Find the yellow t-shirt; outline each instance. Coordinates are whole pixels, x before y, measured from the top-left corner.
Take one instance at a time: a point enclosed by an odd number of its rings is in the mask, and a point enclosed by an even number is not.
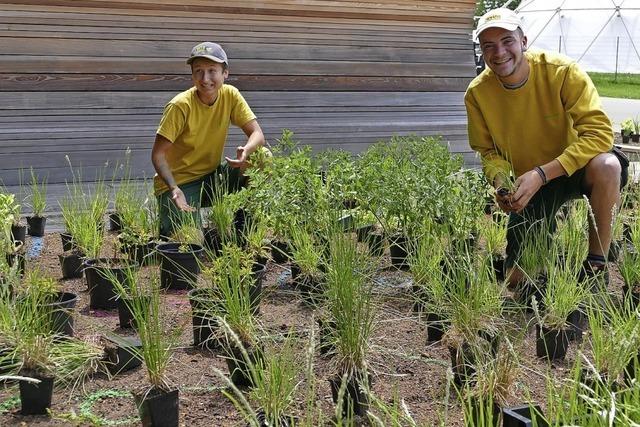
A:
[[[173,143],[167,154],[167,161],[177,184],[184,184],[198,179],[210,173],[218,167],[221,162],[225,143],[230,123],[236,126],[241,127],[256,117],[236,87],[225,84],[220,88],[216,102],[211,106],[204,104],[197,96],[195,86],[177,95],[165,106],[163,115],[156,133],[161,135]],[[157,174],[154,179],[154,187],[156,195],[160,194],[168,190],[167,185]]]
[[[569,176],[582,168],[595,156],[612,148],[613,134],[610,120],[603,111],[597,91],[587,74],[581,70],[575,62],[565,56],[541,51],[529,51],[524,54],[530,65],[530,76],[522,87],[515,89],[506,89],[492,71],[488,68],[471,82],[465,94],[465,103],[467,112],[469,141],[471,148],[481,154],[484,171],[489,181],[493,181],[498,172],[508,173],[512,164],[515,177],[557,158]]]

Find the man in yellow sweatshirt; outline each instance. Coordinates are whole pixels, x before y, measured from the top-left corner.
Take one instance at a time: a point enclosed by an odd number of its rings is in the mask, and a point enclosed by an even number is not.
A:
[[[512,192],[496,191],[496,201],[501,209],[510,214],[506,263],[511,285],[522,281],[522,271],[513,267],[518,258],[524,236],[533,224],[548,223],[553,232],[555,225],[555,213],[565,201],[587,195],[595,216],[595,225],[589,224],[589,254],[584,264],[585,273],[592,275],[604,271],[611,238],[611,226],[614,210],[620,203],[620,191],[626,182],[628,165],[618,153],[612,153],[613,132],[610,121],[602,109],[598,94],[588,75],[573,61],[564,56],[544,51],[529,51],[519,17],[512,10],[500,8],[488,12],[480,18],[476,32],[487,68],[470,83],[465,95],[470,147],[481,155],[484,174],[497,190],[504,187],[511,173],[516,179]]]
[[[265,144],[264,136],[254,114],[238,89],[224,82],[229,75],[227,54],[220,45],[210,42],[203,42],[193,47],[187,62],[191,67],[193,87],[175,96],[165,107],[156,135],[152,151],[152,162],[157,173],[154,179],[154,187],[159,206],[160,226],[161,235],[170,236],[179,220],[181,212],[191,212],[197,216],[199,207],[208,205],[208,201],[219,174],[223,175],[229,187],[236,188],[240,186],[242,170],[247,167],[250,154]],[[226,158],[226,162],[222,163],[222,156],[230,124],[240,127],[247,137],[246,143],[236,148],[236,158]]]

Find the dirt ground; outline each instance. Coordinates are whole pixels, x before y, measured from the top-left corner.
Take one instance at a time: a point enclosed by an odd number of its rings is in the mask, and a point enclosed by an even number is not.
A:
[[[441,343],[426,344],[426,325],[413,313],[410,293],[411,279],[409,273],[392,270],[387,253],[375,281],[380,304],[371,351],[370,364],[373,377],[372,393],[389,403],[395,393],[403,399],[418,425],[430,426],[439,424],[446,414],[445,426],[462,426],[462,411],[454,392],[447,398],[447,369],[449,365],[449,353]],[[176,351],[168,372],[171,382],[180,389],[180,424],[184,426],[241,426],[246,424],[231,403],[222,393],[224,381],[212,368],[228,372],[222,354],[193,348],[189,300],[184,291],[165,293],[165,304],[174,323],[184,325],[180,348]],[[54,417],[24,417],[19,414],[19,404],[12,400],[17,394],[17,386],[9,384],[0,389],[0,426],[46,426],[91,425],[87,418],[78,418],[87,408],[106,425],[135,425],[139,422],[130,420],[138,414],[128,392],[146,385],[146,371],[141,367],[109,379],[103,374],[97,374],[80,388],[71,391],[58,388],[54,393],[52,410]],[[314,310],[302,303],[298,293],[290,286],[288,265],[277,265],[269,262],[265,280],[260,319],[266,334],[280,334],[291,329],[296,332],[303,348],[313,321]],[[516,345],[521,358],[521,373],[516,380],[512,404],[521,404],[529,399],[544,404],[546,397],[546,374],[564,377],[574,361],[577,345],[572,343],[566,359],[551,365],[535,357],[535,343],[531,315],[519,313],[510,319],[514,331],[529,329],[524,340]],[[117,311],[95,311],[89,309],[89,297],[84,279],[62,280],[63,289],[80,295],[75,322],[77,336],[87,338],[111,332],[128,333],[118,327]],[[316,352],[315,363],[316,385],[315,405],[327,416],[317,425],[327,425],[334,409],[327,379],[334,373],[332,362]],[[48,234],[41,240],[32,239],[26,243],[32,249],[42,243],[40,256],[28,261],[27,269],[38,265],[57,278],[62,277],[57,255],[63,252],[58,233]],[[303,383],[293,413],[301,416],[305,410]],[[614,273],[612,289],[619,293],[620,282],[618,275]],[[158,266],[143,267],[147,275],[159,270]]]

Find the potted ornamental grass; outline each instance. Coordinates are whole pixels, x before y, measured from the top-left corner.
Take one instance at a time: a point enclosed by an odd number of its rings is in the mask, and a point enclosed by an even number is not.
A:
[[[115,335],[110,337],[115,343],[124,347],[129,347],[129,351],[144,362],[149,385],[132,390],[133,395],[143,426],[178,426],[179,416],[179,389],[171,385],[167,374],[171,361],[178,345],[182,331],[183,322],[167,322],[167,316],[161,295],[161,288],[157,277],[152,277],[148,287],[148,298],[131,298],[126,301],[133,318],[140,341],[140,347],[131,347],[131,341]],[[120,294],[129,294],[134,287],[129,284],[123,285],[123,281],[113,280]]]
[[[155,197],[131,191],[126,193],[127,197],[121,196],[118,209],[118,228],[120,232],[118,235],[118,244],[121,252],[127,254],[128,258],[135,261],[141,265],[149,265],[156,261],[154,254],[157,243],[159,226],[158,221]]]
[[[193,288],[201,269],[201,258],[204,253],[202,230],[193,215],[185,212],[180,214],[174,226],[174,232],[171,237],[172,241],[158,244],[156,248],[160,258],[160,278],[162,287],[166,289],[183,290]]]
[[[303,300],[312,304],[318,302],[319,297],[323,291],[323,256],[324,250],[316,240],[312,233],[300,226],[291,228],[291,242],[292,252],[291,275],[292,279],[302,294]]]
[[[371,337],[375,326],[374,321],[377,309],[369,274],[372,267],[367,256],[358,251],[356,242],[347,235],[335,233],[330,239],[330,256],[327,264],[326,281],[326,308],[335,324],[333,334],[335,353],[334,361],[336,370],[334,376],[329,379],[333,399],[343,410],[342,417],[365,416],[369,407],[368,391],[371,380],[367,362]],[[343,400],[338,401],[341,395]]]
[[[208,195],[210,202],[210,206],[207,210],[206,217],[206,222],[207,226],[203,228],[204,236],[204,246],[213,256],[217,256],[220,252],[224,244],[229,243],[236,237],[233,229],[235,205],[233,195],[227,194],[228,185],[225,179],[216,176],[213,191]]]
[[[445,261],[445,255],[444,246],[440,236],[435,235],[431,232],[425,231],[421,236],[417,238],[409,260],[410,269],[413,279],[412,291],[415,299],[414,308],[421,314],[425,315],[427,326],[427,342],[440,341],[449,321],[447,317],[447,305],[449,301],[447,291],[447,281],[444,275],[442,267]]]
[[[493,212],[492,216],[481,216],[479,222],[479,226],[480,238],[484,240],[486,250],[490,257],[490,261],[496,280],[501,281],[505,279],[505,264],[506,258],[505,253],[506,249],[508,216],[501,211]]]
[[[627,118],[620,123],[621,129],[622,143],[624,144],[629,143],[630,139],[634,132],[634,123],[632,118]]]
[[[29,186],[30,190],[29,199],[29,203],[31,211],[31,216],[27,216],[28,230],[28,234],[31,236],[41,237],[44,235],[46,220],[44,213],[46,207],[47,177],[39,178],[36,174],[32,167],[31,170],[31,180]]]

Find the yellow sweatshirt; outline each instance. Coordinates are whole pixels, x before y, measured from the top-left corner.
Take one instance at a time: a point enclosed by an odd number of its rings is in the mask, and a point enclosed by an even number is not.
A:
[[[491,183],[499,172],[508,174],[511,169],[516,177],[534,168],[557,158],[569,176],[586,165],[595,155],[612,149],[613,133],[610,120],[603,111],[597,91],[587,74],[581,70],[575,62],[564,56],[543,51],[529,51],[524,54],[530,65],[530,74],[526,83],[518,89],[506,89],[488,67],[470,83],[465,95],[470,147],[481,155],[484,173]]]

